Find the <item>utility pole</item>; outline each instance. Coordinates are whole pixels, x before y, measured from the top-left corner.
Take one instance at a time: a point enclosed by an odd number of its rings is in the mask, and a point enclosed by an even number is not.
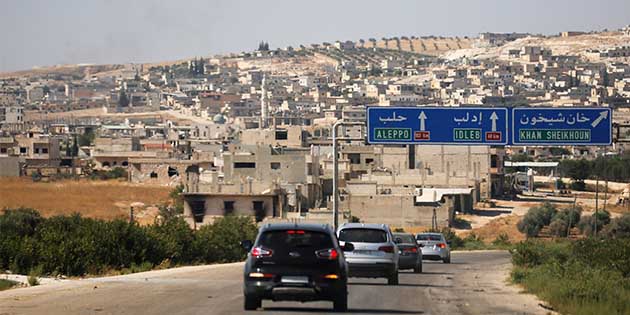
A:
[[[338,186],[339,176],[338,164],[339,156],[337,140],[365,140],[364,137],[358,138],[338,137],[338,129],[340,126],[363,125],[365,124],[362,122],[349,122],[337,121],[333,126],[332,134],[333,156],[333,227],[336,232],[338,225],[339,203],[339,190]]]
[[[596,190],[595,199],[596,197],[595,204],[595,211],[594,218],[595,216],[594,223],[595,227],[594,232],[595,236],[597,236],[598,224],[598,203],[599,185],[599,175],[597,175],[596,180]]]

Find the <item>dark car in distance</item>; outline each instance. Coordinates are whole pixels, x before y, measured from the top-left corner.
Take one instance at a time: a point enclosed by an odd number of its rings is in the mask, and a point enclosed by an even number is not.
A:
[[[422,273],[422,253],[421,246],[416,241],[414,235],[407,233],[393,233],[394,240],[398,247],[399,251],[399,270],[409,269],[413,269],[414,273]]]
[[[262,300],[285,301],[299,301],[303,302],[325,300],[333,302],[334,311],[347,311],[347,293],[348,267],[342,250],[353,251],[353,244],[347,243],[341,248],[333,230],[327,225],[292,223],[266,224],[260,228],[257,238],[254,242],[247,240],[242,242],[242,246],[249,252],[244,269],[244,310],[254,310],[262,306]]]

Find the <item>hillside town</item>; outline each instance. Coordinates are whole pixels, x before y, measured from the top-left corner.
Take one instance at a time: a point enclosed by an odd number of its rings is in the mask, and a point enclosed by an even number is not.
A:
[[[400,37],[329,42],[273,49],[263,40],[254,51],[151,64],[91,65],[61,66],[0,75],[0,176],[29,177],[41,181],[89,176],[94,173],[122,169],[129,183],[182,187],[185,203],[184,216],[191,227],[200,227],[225,214],[250,214],[261,220],[306,218],[328,223],[333,211],[333,179],[334,175],[333,126],[339,122],[349,122],[340,129],[339,161],[340,219],[344,221],[378,222],[400,226],[452,226],[455,214],[470,212],[476,203],[513,194],[519,178],[505,169],[518,156],[527,156],[534,162],[528,166],[546,168],[545,161],[623,155],[630,125],[630,26],[621,29],[587,33],[566,31],[553,36],[522,33],[483,33],[476,37]],[[614,109],[613,146],[578,146],[551,148],[511,146],[367,145],[365,138],[366,107],[601,107]]]

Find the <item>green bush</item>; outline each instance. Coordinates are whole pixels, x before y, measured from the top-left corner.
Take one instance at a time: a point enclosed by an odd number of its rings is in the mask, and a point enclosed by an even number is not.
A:
[[[512,259],[515,266],[511,274],[512,281],[521,284],[530,292],[534,293],[549,303],[559,312],[565,314],[630,314],[630,254],[630,238],[613,240],[591,239],[576,241],[563,240],[554,242],[534,241],[529,240],[517,245],[516,249],[512,251]]]
[[[533,237],[537,236],[541,229],[545,226],[550,224],[557,211],[556,207],[552,203],[547,202],[539,206],[530,208],[524,217],[517,223],[517,227],[520,232],[525,234],[529,237]]]
[[[169,260],[175,265],[193,261],[194,256],[193,249],[193,244],[194,236],[193,231],[182,218],[174,218],[154,225],[149,228],[149,232],[151,236],[159,242],[159,250],[162,257]]]
[[[215,220],[213,224],[204,226],[197,231],[195,247],[200,259],[206,261],[226,262],[243,260],[247,256],[240,246],[241,240],[254,240],[257,234],[258,229],[251,217],[237,216],[226,216]]]
[[[573,181],[572,183],[571,181],[570,187],[572,190],[581,191],[586,191],[586,185],[584,181]]]
[[[607,236],[613,238],[630,238],[630,213],[624,213],[621,217],[611,220],[610,224],[605,227],[603,233]]]
[[[580,207],[565,209],[556,213],[549,224],[549,228],[552,235],[558,237],[565,237],[568,235],[569,229],[574,227],[578,225],[581,216],[582,210]]]
[[[45,219],[32,209],[5,210],[0,216],[0,268],[8,269],[15,273],[26,274],[37,269],[43,274],[78,276],[86,274],[98,274],[113,270],[119,270],[123,273],[145,271],[157,266],[161,268],[173,265],[238,261],[245,257],[245,252],[240,249],[239,242],[244,239],[254,239],[258,229],[252,217],[241,217],[231,216],[217,219],[213,224],[205,226],[197,231],[192,230],[182,218],[176,217],[166,220],[159,221],[149,226],[141,226],[121,220],[107,221],[85,218],[79,215],[65,216],[57,216]]]
[[[597,227],[597,232],[601,231],[607,225],[611,222],[610,212],[600,210],[592,215],[588,216],[582,217],[578,225],[579,228],[582,233],[588,236],[592,236],[595,235],[595,227]]]
[[[0,291],[1,291],[13,288],[14,286],[18,285],[18,282],[13,281],[5,279],[0,279]]]

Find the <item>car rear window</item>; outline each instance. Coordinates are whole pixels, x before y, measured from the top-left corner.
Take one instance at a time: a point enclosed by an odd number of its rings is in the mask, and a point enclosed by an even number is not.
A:
[[[415,238],[419,241],[440,241],[442,240],[441,235],[429,234],[420,234]]]
[[[387,234],[385,231],[378,229],[354,228],[350,228],[346,229],[342,229],[339,233],[339,241],[352,242],[377,243],[387,242]]]
[[[311,248],[315,250],[331,248],[333,247],[333,242],[330,236],[325,233],[312,231],[294,230],[280,230],[276,231],[269,231],[262,234],[257,245],[277,251],[280,250],[286,250],[296,248]]]
[[[415,241],[412,235],[404,234],[394,234],[394,238],[400,238],[402,241],[402,243],[415,243]]]

